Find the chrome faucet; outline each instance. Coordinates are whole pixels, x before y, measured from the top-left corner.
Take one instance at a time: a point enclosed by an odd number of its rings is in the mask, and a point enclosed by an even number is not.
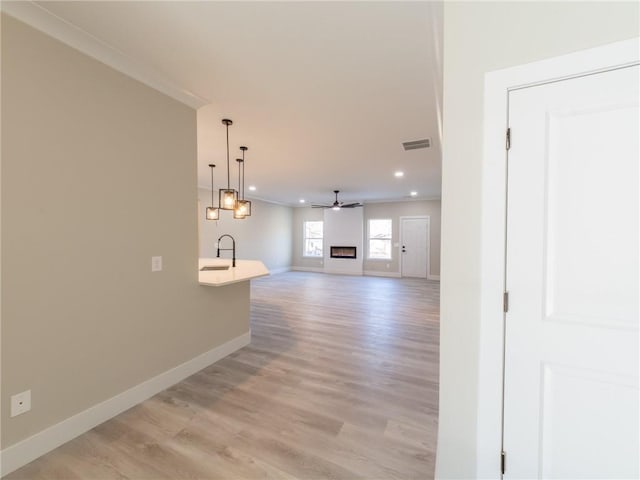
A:
[[[236,251],[235,240],[232,236],[228,234],[224,234],[218,238],[217,245],[217,253],[216,257],[220,259],[220,251],[223,250],[232,250],[232,267],[236,267]],[[232,248],[221,249],[219,245],[222,238],[224,238],[225,237],[229,237],[232,241]]]

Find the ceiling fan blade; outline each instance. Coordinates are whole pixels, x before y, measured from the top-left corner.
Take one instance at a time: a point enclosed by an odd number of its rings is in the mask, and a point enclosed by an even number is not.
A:
[[[356,203],[345,204],[341,205],[341,208],[351,208],[360,207],[364,206],[360,203],[356,202]]]
[[[323,205],[311,205],[312,208],[331,208],[331,206]]]

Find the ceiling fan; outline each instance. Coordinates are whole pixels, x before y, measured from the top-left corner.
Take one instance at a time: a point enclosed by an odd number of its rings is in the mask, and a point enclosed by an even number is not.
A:
[[[335,200],[332,205],[312,205],[312,208],[331,208],[334,210],[339,210],[342,208],[348,208],[363,207],[362,203],[357,202],[355,203],[344,204],[343,202],[339,202],[338,199],[339,190],[334,190]]]

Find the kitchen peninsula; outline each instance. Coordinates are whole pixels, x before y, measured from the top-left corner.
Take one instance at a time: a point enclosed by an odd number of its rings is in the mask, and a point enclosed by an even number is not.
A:
[[[232,267],[232,260],[228,259],[214,258],[199,258],[199,284],[207,286],[223,286],[245,281],[269,275],[269,271],[261,261],[255,260],[236,260],[236,266]]]

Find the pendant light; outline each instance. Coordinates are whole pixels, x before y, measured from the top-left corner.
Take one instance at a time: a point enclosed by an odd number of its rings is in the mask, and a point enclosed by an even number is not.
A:
[[[214,188],[213,175],[215,164],[208,164],[211,169],[211,207],[206,207],[206,220],[219,220],[219,208],[214,207]]]
[[[236,210],[243,218],[247,216],[251,216],[251,201],[246,200],[244,199],[245,187],[245,153],[249,148],[245,146],[241,146],[240,148],[242,151],[242,158],[239,162],[239,166],[241,169],[242,175],[241,185],[239,177],[239,185],[240,197],[237,202],[237,206]]]
[[[244,219],[246,216],[246,210],[245,206],[240,204],[241,200],[239,198],[236,202],[236,207],[233,212],[233,219]],[[242,190],[241,189],[241,176],[243,161],[243,159],[235,159],[238,164],[238,197],[240,198]]]
[[[228,119],[223,119],[222,122],[226,127],[227,156],[227,189],[219,189],[219,208],[225,210],[234,210],[237,205],[237,191],[230,188],[230,176],[229,153],[229,136],[228,134],[229,126],[233,124],[232,120]]]

